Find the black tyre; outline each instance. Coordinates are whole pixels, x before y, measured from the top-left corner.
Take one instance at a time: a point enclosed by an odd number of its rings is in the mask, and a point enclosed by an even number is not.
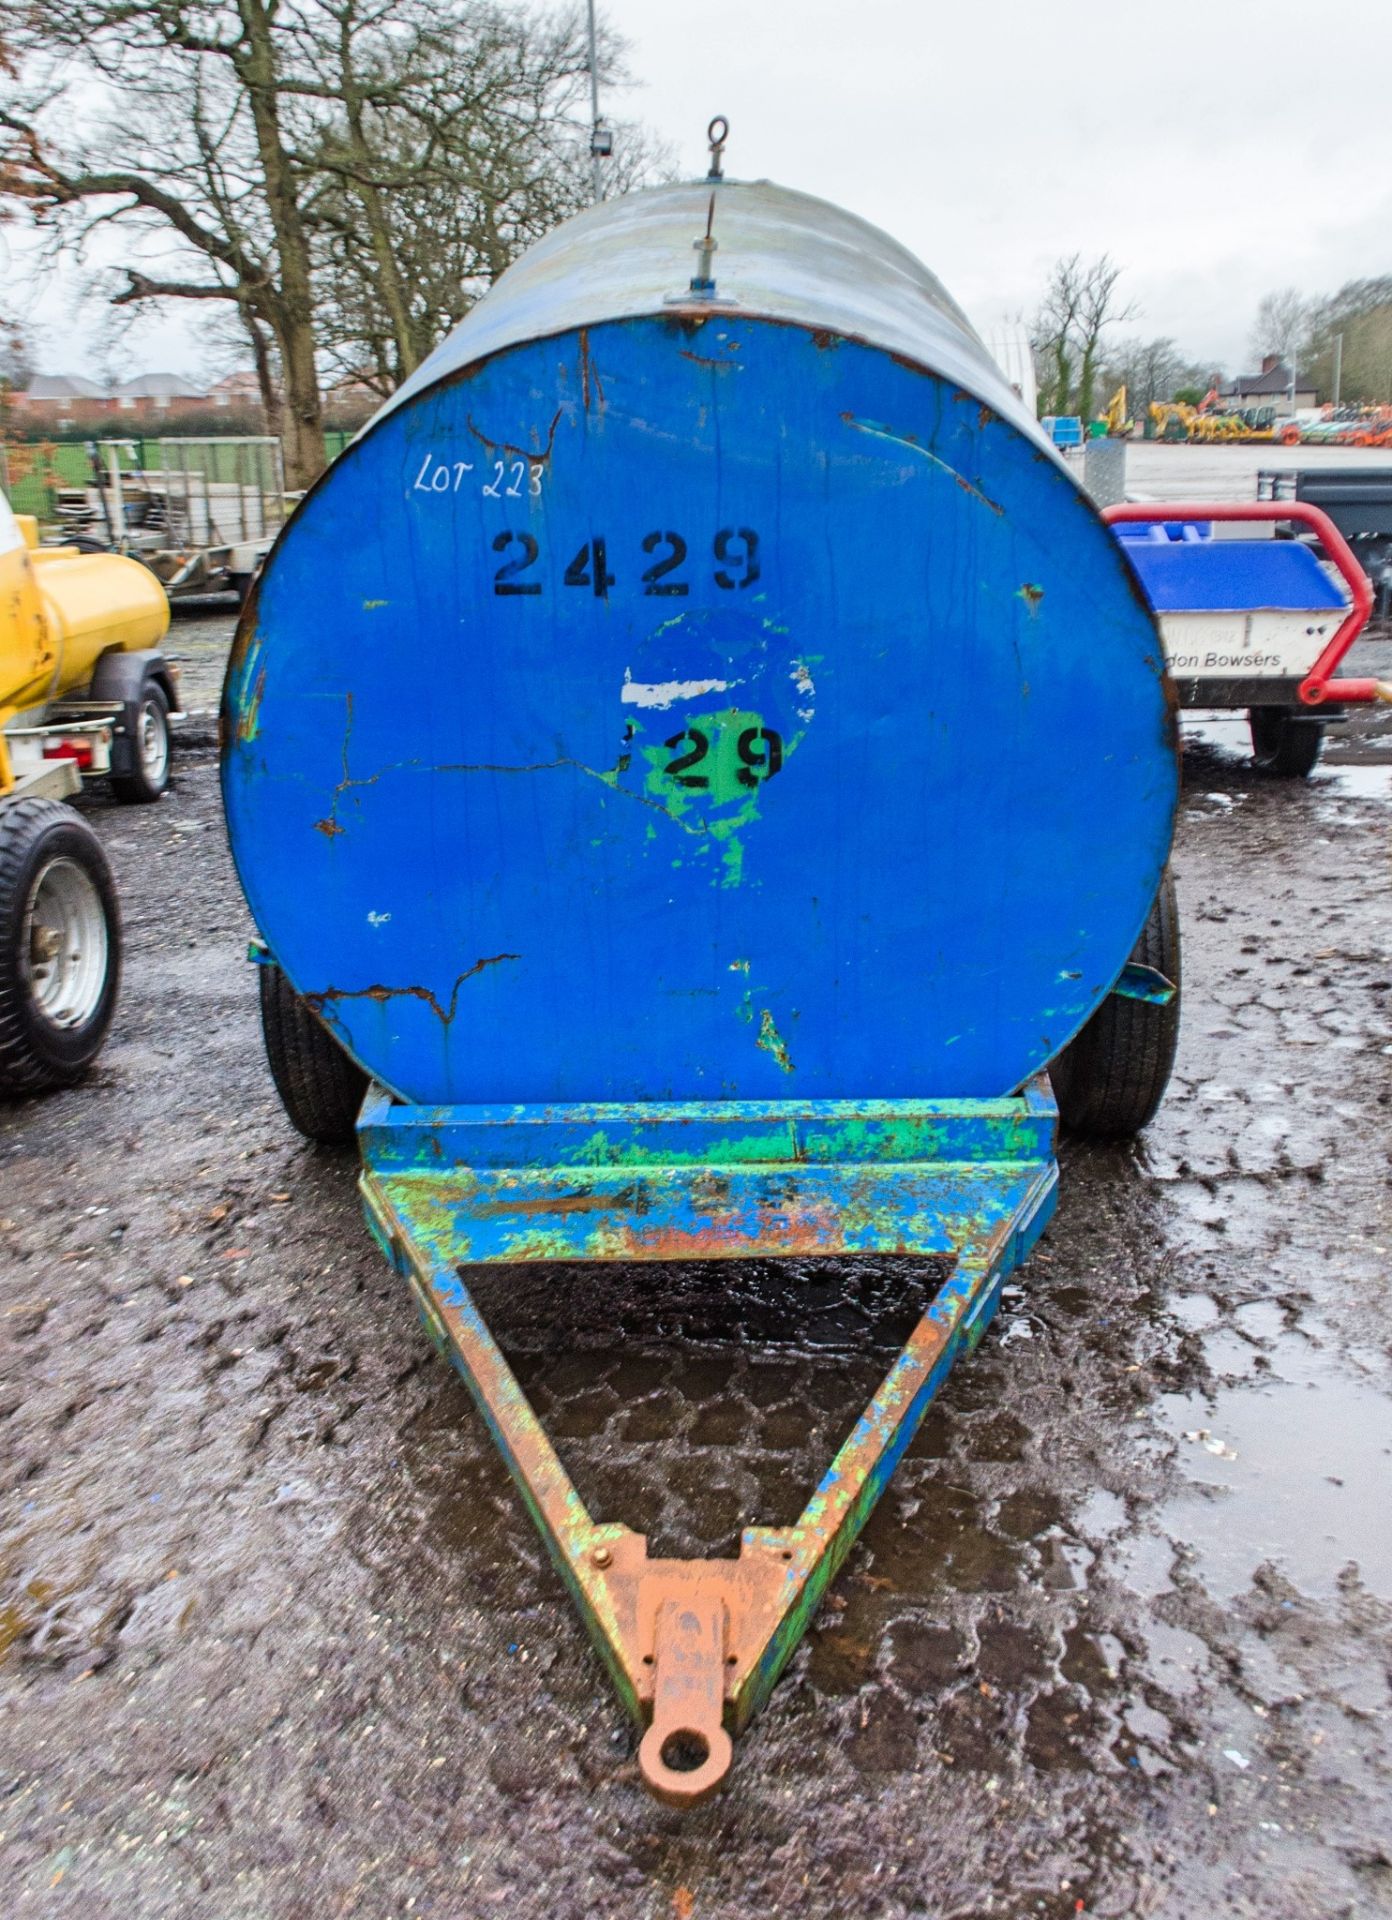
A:
[[[124,769],[111,774],[111,785],[116,797],[126,803],[143,804],[160,800],[170,783],[171,737],[168,699],[162,686],[152,678],[144,681],[136,700],[127,704],[125,722],[129,760]]]
[[[264,963],[258,967],[262,1031],[270,1072],[288,1119],[303,1136],[321,1145],[350,1142],[369,1079],[291,986],[277,965]]]
[[[55,800],[34,798],[0,804],[0,1095],[13,1096],[76,1083],[98,1053],[110,1029],[119,990],[122,945],[119,909],[110,869],[96,834],[72,809]]]
[[[1253,707],[1248,714],[1254,762],[1261,770],[1280,777],[1303,778],[1312,772],[1320,757],[1326,729],[1323,722],[1281,708]]]
[[[1082,1030],[1049,1067],[1063,1126],[1074,1135],[1101,1140],[1132,1137],[1147,1125],[1159,1107],[1171,1074],[1179,1034],[1181,946],[1174,884],[1167,867],[1144,928],[1131,953],[1132,961],[1157,970],[1177,988],[1173,1000],[1163,1006],[1110,993]]]

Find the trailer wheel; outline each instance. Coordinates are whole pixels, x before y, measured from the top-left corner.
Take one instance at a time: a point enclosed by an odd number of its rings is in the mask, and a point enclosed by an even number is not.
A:
[[[1174,998],[1165,1006],[1110,994],[1049,1069],[1063,1127],[1075,1135],[1098,1140],[1130,1138],[1150,1123],[1162,1100],[1171,1074],[1179,1034],[1181,947],[1177,905],[1172,877],[1167,867],[1145,926],[1131,953],[1131,959],[1164,975],[1177,988]]]
[[[127,768],[111,775],[112,789],[117,798],[126,803],[143,804],[159,800],[168,788],[170,775],[171,741],[168,698],[162,686],[154,678],[147,678],[141,686],[138,697],[126,707],[126,725],[130,756]]]
[[[1325,722],[1275,707],[1252,707],[1248,714],[1254,762],[1261,770],[1281,777],[1304,778],[1312,772],[1321,754],[1325,731]]]
[[[271,1076],[288,1119],[303,1136],[318,1144],[333,1145],[351,1141],[369,1078],[294,990],[279,967],[267,961],[258,967],[262,1033]]]
[[[105,854],[91,827],[68,807],[51,799],[33,798],[0,805],[0,1093],[10,1096],[76,1083],[98,1053],[110,1028],[119,989],[122,943],[117,897]]]

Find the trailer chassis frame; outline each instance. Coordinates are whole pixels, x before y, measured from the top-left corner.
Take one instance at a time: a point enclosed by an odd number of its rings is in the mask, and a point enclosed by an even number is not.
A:
[[[645,1786],[668,1805],[691,1806],[719,1788],[732,1766],[732,1740],[765,1701],[957,1357],[975,1347],[995,1312],[1004,1278],[1023,1261],[1054,1210],[1057,1111],[1043,1075],[1003,1100],[747,1102],[419,1108],[400,1104],[374,1083],[359,1118],[362,1200],[375,1239],[412,1288],[429,1336],[463,1378],[631,1714],[644,1729],[637,1758]],[[738,1258],[783,1254],[915,1256],[948,1264],[948,1274],[793,1526],[745,1528],[737,1559],[650,1558],[645,1535],[590,1515],[467,1287],[469,1269],[491,1263]]]

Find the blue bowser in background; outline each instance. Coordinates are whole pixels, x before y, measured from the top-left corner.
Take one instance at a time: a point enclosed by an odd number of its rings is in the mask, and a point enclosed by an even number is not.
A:
[[[1178,1015],[1178,932],[1166,866],[1177,794],[1176,711],[1154,618],[1127,558],[936,279],[889,237],[826,203],[768,184],[724,180],[716,141],[711,177],[596,206],[531,249],[373,420],[293,516],[242,618],[224,696],[224,792],[233,853],[257,925],[267,1052],[289,1116],[313,1139],[358,1135],[368,1222],[482,1410],[643,1735],[639,1767],[652,1792],[684,1806],[711,1793],[958,1352],[974,1344],[1054,1206],[1056,1105],[1083,1131],[1123,1135],[1146,1123],[1168,1078]],[[793,1527],[746,1529],[737,1561],[655,1559],[641,1534],[588,1513],[472,1300],[468,1270],[481,1262],[699,1259],[857,1252],[936,1259],[920,1324]]]
[[[1346,707],[1392,701],[1392,686],[1375,678],[1341,676],[1338,670],[1373,609],[1372,583],[1330,512],[1308,500],[1276,499],[1221,504],[1129,503],[1108,508],[1104,516],[1123,542],[1157,616],[1168,665],[1182,709],[1246,710],[1255,762],[1262,771],[1290,779],[1309,775],[1318,762],[1328,721],[1343,718]]]

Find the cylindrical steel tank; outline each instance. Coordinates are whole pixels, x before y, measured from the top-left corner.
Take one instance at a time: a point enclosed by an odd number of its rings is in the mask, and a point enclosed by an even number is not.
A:
[[[1178,779],[1172,714],[1155,626],[1125,558],[936,279],[882,232],[822,202],[768,183],[668,186],[593,208],[533,247],[382,411],[316,487],[282,534],[240,628],[225,692],[224,789],[233,850],[253,913],[279,964],[362,1064],[403,1097],[425,1103],[978,1096],[1011,1092],[1067,1042],[1113,983],[1145,918],[1168,848]],[[691,291],[709,219],[714,297]]]

